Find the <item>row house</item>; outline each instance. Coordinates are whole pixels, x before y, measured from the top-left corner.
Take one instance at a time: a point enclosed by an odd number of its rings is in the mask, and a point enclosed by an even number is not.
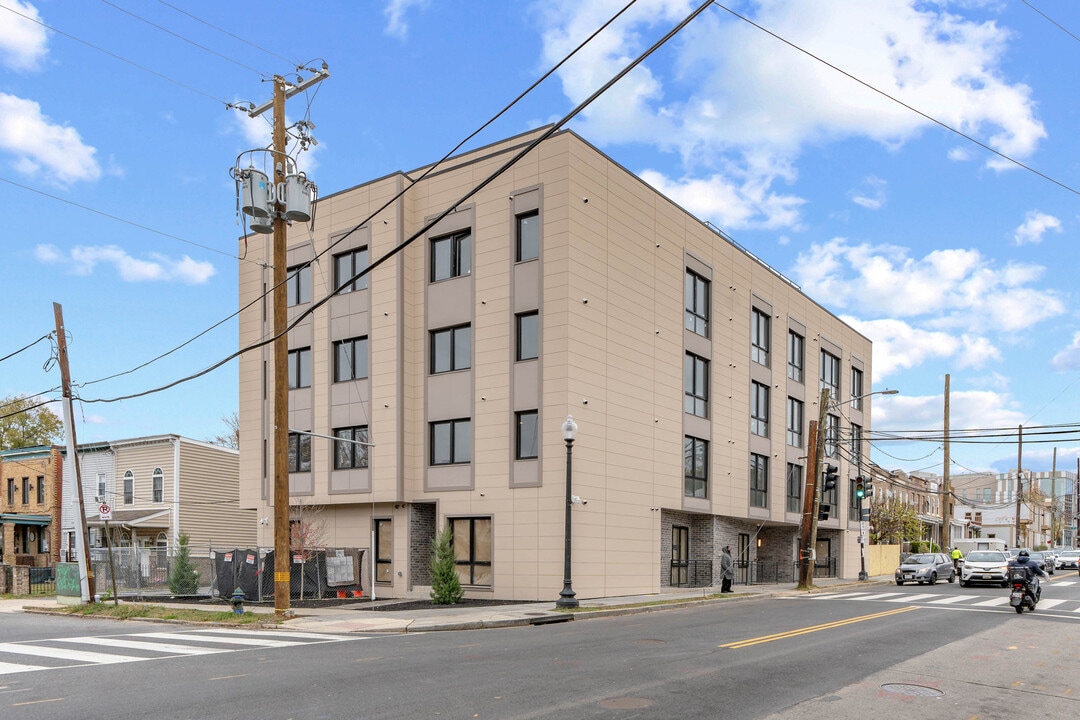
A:
[[[63,496],[61,483],[62,473],[60,450],[57,446],[38,446],[27,448],[0,451],[0,480],[3,484],[0,497],[0,563],[50,567],[60,558],[60,511]]]

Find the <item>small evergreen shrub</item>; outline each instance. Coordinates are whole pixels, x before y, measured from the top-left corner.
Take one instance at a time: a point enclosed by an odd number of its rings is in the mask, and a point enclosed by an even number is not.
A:
[[[456,568],[452,545],[452,532],[449,526],[439,534],[433,544],[433,551],[431,563],[431,576],[432,582],[431,599],[434,604],[454,604],[460,601],[464,594]]]
[[[190,560],[189,536],[182,533],[179,537],[179,547],[173,560],[172,567],[168,583],[170,591],[176,595],[191,595],[197,592],[199,585],[199,574]]]

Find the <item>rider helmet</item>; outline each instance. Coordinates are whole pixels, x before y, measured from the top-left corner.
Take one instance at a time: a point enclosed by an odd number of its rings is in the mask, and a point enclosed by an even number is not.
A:
[[[1018,556],[1021,557],[1029,557],[1030,555],[1029,551],[1027,549],[1023,549],[1019,551]]]

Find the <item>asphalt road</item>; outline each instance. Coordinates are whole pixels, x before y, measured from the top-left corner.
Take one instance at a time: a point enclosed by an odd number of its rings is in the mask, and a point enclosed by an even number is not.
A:
[[[7,615],[0,630],[0,717],[6,720],[193,718],[210,719],[484,718],[514,720],[530,718],[860,718],[885,713],[897,718],[969,719],[1006,717],[1014,705],[1037,717],[1064,717],[1080,709],[1080,688],[1069,687],[1079,656],[1070,648],[1080,618],[1080,578],[1073,572],[1050,581],[1038,611],[1020,616],[1000,601],[1009,591],[996,587],[864,585],[819,595],[752,600],[543,626],[412,635],[293,637],[275,631],[227,633],[185,626],[18,615]],[[75,649],[91,652],[85,664],[75,665],[64,655]],[[19,663],[51,669],[4,672]]]

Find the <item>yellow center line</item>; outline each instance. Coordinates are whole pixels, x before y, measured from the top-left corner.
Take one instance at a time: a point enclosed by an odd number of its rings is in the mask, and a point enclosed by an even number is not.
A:
[[[905,607],[879,613],[851,618],[815,626],[797,629],[760,637],[730,642],[719,646],[723,648],[738,649],[754,645],[793,637],[818,631],[830,629],[864,621],[885,617],[918,609],[918,605]]]

